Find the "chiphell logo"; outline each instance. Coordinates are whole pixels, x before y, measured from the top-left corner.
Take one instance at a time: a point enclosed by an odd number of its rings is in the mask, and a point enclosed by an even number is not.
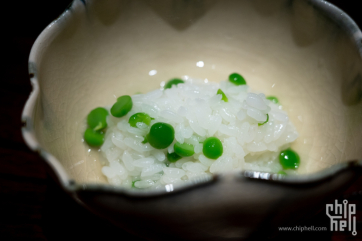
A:
[[[348,231],[352,231],[352,235],[356,236],[357,235],[356,226],[356,204],[348,204],[348,200],[343,200],[343,204],[338,204],[337,200],[336,199],[334,204],[327,204],[326,207],[326,212],[327,216],[331,219],[331,226],[330,224],[331,231],[344,231],[348,229]]]

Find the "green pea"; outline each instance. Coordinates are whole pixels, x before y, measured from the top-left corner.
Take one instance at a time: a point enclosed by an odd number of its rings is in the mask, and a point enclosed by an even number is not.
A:
[[[104,138],[105,134],[103,132],[99,131],[95,131],[90,128],[89,128],[85,131],[84,135],[84,139],[88,144],[88,145],[96,147],[101,146],[104,142]]]
[[[228,102],[228,99],[224,92],[220,89],[218,89],[217,94],[221,94],[222,95],[222,99],[224,102]]]
[[[106,109],[99,107],[94,109],[88,114],[87,119],[88,126],[92,129],[96,131],[101,130],[107,127],[106,116],[107,118],[108,112]]]
[[[288,174],[284,171],[282,170],[280,171],[276,174],[286,175]]]
[[[128,121],[131,126],[136,128],[138,126],[136,125],[139,121],[140,122],[144,123],[149,126],[153,118],[151,118],[148,114],[140,112],[133,115],[129,118],[129,121]]]
[[[184,81],[180,79],[176,78],[174,79],[172,79],[168,81],[164,87],[164,89],[168,89],[172,87],[172,85],[177,85],[181,83],[184,83]]]
[[[178,155],[174,152],[172,153],[167,153],[167,160],[172,163],[177,161],[181,159],[182,157]]]
[[[233,73],[229,75],[229,81],[234,84],[238,86],[239,85],[246,85],[246,81],[245,80],[240,74],[236,73]]]
[[[258,127],[259,126],[266,124],[269,120],[269,116],[270,115],[266,114],[267,118],[265,122],[261,123],[258,123]]]
[[[279,159],[280,164],[282,165],[283,169],[296,169],[299,167],[300,163],[300,158],[298,154],[294,151],[289,148],[280,152]]]
[[[149,134],[147,135],[147,139],[151,146],[157,149],[162,149],[166,148],[170,145],[171,145],[174,139],[174,135],[175,133],[174,129],[171,125],[166,123],[165,123],[160,122],[156,123],[151,126]]]
[[[269,96],[265,98],[271,101],[276,104],[280,103],[279,102],[278,98],[274,96]]]
[[[132,108],[133,104],[131,97],[129,95],[125,95],[118,98],[116,103],[112,106],[111,110],[110,110],[112,115],[116,117],[122,117],[126,115]]]
[[[187,157],[191,156],[195,153],[194,150],[194,146],[190,144],[184,143],[182,144],[178,142],[176,142],[174,146],[174,150],[176,154],[182,157]]]
[[[206,139],[203,144],[203,153],[207,158],[212,159],[216,159],[220,157],[222,155],[223,151],[223,146],[221,142],[218,138],[214,137],[210,137]]]

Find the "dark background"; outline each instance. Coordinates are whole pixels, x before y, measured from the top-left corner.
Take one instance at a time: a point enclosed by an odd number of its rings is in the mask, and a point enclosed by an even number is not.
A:
[[[76,240],[116,238],[120,240],[142,240],[116,228],[106,221],[99,218],[77,204],[61,190],[47,174],[43,162],[37,154],[30,151],[23,141],[20,130],[21,126],[21,112],[31,90],[27,67],[27,63],[30,50],[36,38],[47,25],[62,13],[69,4],[71,0],[41,0],[13,1],[9,0],[1,4],[2,15],[1,36],[3,48],[1,58],[5,60],[1,66],[0,109],[0,224],[0,240]],[[314,237],[323,240],[357,240],[348,232],[307,232],[301,233],[295,232],[293,233],[282,233],[272,240],[287,239],[300,240]],[[361,220],[362,200],[362,177],[348,189],[340,199],[347,198],[351,202],[357,203],[358,214],[358,236],[362,241],[362,225]],[[329,1],[338,6],[346,12],[362,27],[362,14],[357,1],[335,0]],[[302,226],[324,226],[329,227],[329,220],[323,211],[314,217],[300,224]]]

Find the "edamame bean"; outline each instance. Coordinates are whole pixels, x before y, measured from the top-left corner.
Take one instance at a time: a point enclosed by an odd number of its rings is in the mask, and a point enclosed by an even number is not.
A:
[[[87,121],[89,128],[93,129],[95,131],[101,130],[107,127],[106,116],[107,118],[108,112],[105,108],[103,108],[99,107],[94,109],[88,114],[87,119]]]
[[[84,139],[87,143],[88,145],[96,147],[101,146],[104,142],[104,138],[105,134],[103,132],[99,131],[95,131],[88,127],[84,134]]]
[[[131,97],[129,95],[125,95],[118,98],[116,103],[112,106],[111,110],[111,114],[116,117],[122,117],[126,115],[132,108],[133,104]]]

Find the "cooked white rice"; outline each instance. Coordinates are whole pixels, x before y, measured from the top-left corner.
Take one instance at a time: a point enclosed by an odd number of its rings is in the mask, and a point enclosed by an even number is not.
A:
[[[289,146],[298,136],[296,129],[290,121],[286,112],[282,110],[282,106],[265,99],[265,94],[250,92],[247,85],[237,86],[229,82],[224,81],[219,84],[192,79],[188,79],[186,82],[165,90],[161,88],[145,94],[132,95],[133,109],[123,118],[107,117],[108,128],[106,134],[105,141],[100,150],[108,161],[102,169],[102,173],[107,177],[110,184],[128,187],[145,188],[163,188],[167,184],[180,184],[195,177],[236,170],[252,170],[276,173],[282,169],[278,159],[279,152]],[[155,149],[149,143],[145,144],[141,143],[152,125],[157,122],[163,122],[171,124],[175,131],[175,138],[174,143],[164,150]],[[224,150],[222,156],[216,160],[208,159],[203,155],[201,142],[212,135],[221,140]],[[176,141],[194,145],[195,154],[191,157],[183,158],[174,163],[168,163],[165,152],[173,153],[173,145]],[[138,112],[144,112],[155,118],[148,127],[145,123],[137,123],[137,128],[131,127],[128,123],[130,116]],[[215,94],[219,88],[225,93],[229,101],[225,102],[221,100],[222,96]],[[269,114],[269,120],[265,125],[257,126],[266,120],[266,114]]]

